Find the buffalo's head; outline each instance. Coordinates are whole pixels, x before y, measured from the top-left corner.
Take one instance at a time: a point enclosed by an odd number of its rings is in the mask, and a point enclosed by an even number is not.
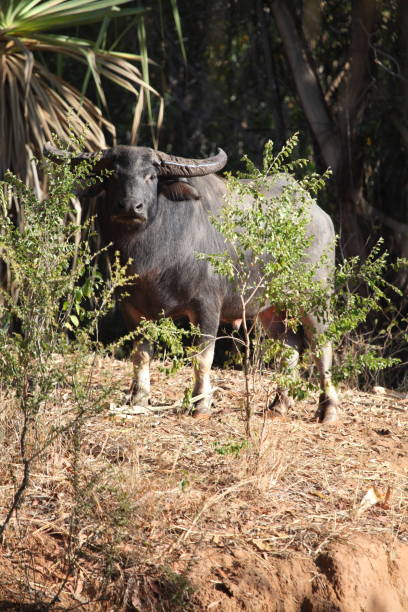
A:
[[[44,148],[44,154],[60,162],[66,160],[76,164],[84,160],[95,161],[92,171],[95,181],[92,186],[82,191],[81,196],[95,196],[102,191],[106,192],[107,203],[112,221],[133,226],[140,226],[155,216],[158,197],[161,193],[168,199],[178,201],[200,198],[197,190],[188,182],[188,178],[210,174],[221,170],[227,162],[227,155],[220,149],[214,157],[200,160],[181,158],[148,148],[129,146],[118,146],[95,153],[70,154],[47,143]]]

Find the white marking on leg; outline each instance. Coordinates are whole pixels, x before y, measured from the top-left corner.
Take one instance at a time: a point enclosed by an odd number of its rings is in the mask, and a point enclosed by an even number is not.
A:
[[[150,397],[150,363],[152,352],[151,344],[145,340],[143,341],[134,341],[134,346],[131,357],[133,368],[132,393],[134,396],[136,402],[142,402],[147,403]]]
[[[332,382],[331,378],[332,356],[332,347],[330,342],[321,348],[321,355],[316,357],[316,363],[319,370],[320,376],[320,381],[322,390],[327,396],[331,400],[338,403],[338,398],[336,390]]]
[[[315,355],[315,362],[319,372],[320,377],[321,395],[319,401],[319,407],[317,413],[319,420],[325,423],[333,423],[337,421],[337,414],[338,398],[336,390],[331,379],[332,357],[332,344],[329,342],[322,346],[316,346],[316,341],[321,333],[325,331],[326,325],[313,315],[310,314],[304,317],[303,324],[305,333],[310,345],[314,351]]]
[[[193,362],[194,382],[193,396],[205,394],[208,398],[211,402],[212,385],[211,387],[211,368],[213,360],[215,343],[214,341],[210,341],[207,345],[198,350]]]
[[[322,347],[320,355],[316,356],[316,363],[320,373],[320,378],[322,393],[318,412],[319,420],[326,424],[331,423],[336,423],[338,419],[337,407],[339,402],[337,393],[331,379],[332,353],[332,349],[331,342]]]

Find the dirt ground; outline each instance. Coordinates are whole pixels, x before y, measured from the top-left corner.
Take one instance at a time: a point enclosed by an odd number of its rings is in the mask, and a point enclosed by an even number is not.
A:
[[[323,427],[315,421],[316,398],[298,402],[287,418],[266,418],[263,409],[267,400],[267,376],[258,382],[253,398],[252,442],[246,442],[242,406],[244,386],[241,371],[214,369],[213,383],[218,387],[214,417],[199,421],[180,413],[180,402],[190,374],[186,368],[170,379],[155,366],[153,373],[153,403],[147,414],[117,414],[118,396],[113,394],[101,413],[85,422],[79,449],[73,451],[68,436],[55,442],[36,465],[27,494],[0,547],[0,610],[45,610],[50,600],[58,610],[136,610],[142,612],[191,610],[309,612],[399,612],[408,611],[408,398],[379,388],[370,393],[341,389],[342,419],[338,425]],[[111,359],[100,359],[93,365],[92,384],[99,389],[113,382],[123,391],[128,385],[131,366]],[[6,512],[19,472],[12,473],[13,432],[10,428],[0,465],[0,515]],[[74,465],[78,466],[81,487],[73,482]]]

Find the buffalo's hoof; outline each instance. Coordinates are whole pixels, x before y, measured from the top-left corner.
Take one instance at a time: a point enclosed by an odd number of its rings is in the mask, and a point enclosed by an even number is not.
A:
[[[190,409],[190,413],[195,419],[200,420],[204,420],[210,418],[212,414],[212,406],[211,402],[205,401],[200,401],[193,404]]]
[[[148,407],[150,404],[150,398],[149,394],[140,391],[135,393],[130,392],[126,397],[128,405],[129,404],[136,405],[144,407]]]
[[[290,409],[294,407],[294,403],[293,399],[286,395],[278,392],[274,399],[271,403],[268,408],[268,416],[272,417],[285,416]]]
[[[273,407],[269,406],[266,414],[268,418],[272,418],[285,417],[287,414],[287,408],[281,405],[277,405]]]
[[[321,424],[334,424],[338,422],[338,413],[337,402],[325,396],[321,396],[319,402],[319,407],[317,411],[316,416]]]

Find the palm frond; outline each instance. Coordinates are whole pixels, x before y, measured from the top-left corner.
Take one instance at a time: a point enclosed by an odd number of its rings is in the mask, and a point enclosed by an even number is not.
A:
[[[63,27],[70,27],[100,22],[107,13],[118,16],[123,13],[119,6],[130,2],[131,0],[40,0],[33,2],[14,2],[6,13],[0,13],[0,33],[6,33],[20,36],[24,36],[34,32],[45,31],[51,29],[59,29]],[[145,9],[138,7],[126,10],[126,14],[139,15],[144,13]]]
[[[76,89],[39,64],[34,64],[30,80],[30,87],[26,89],[26,59],[24,55],[15,53],[10,55],[7,62],[2,61],[2,76],[0,96],[0,123],[2,132],[5,137],[0,146],[0,167],[5,168],[13,168],[20,176],[25,177],[30,173],[30,160],[24,155],[27,142],[31,151],[37,153],[42,150],[44,142],[55,133],[63,140],[68,140],[72,129],[78,133],[87,133],[87,146],[91,151],[106,147],[104,131],[114,132],[112,126],[104,119],[100,110],[87,99],[83,99]]]
[[[104,134],[109,133],[114,137],[114,127],[103,117],[99,107],[85,97],[89,79],[93,78],[100,104],[106,109],[107,105],[101,78],[106,78],[134,95],[136,100],[130,140],[135,143],[144,107],[147,103],[149,123],[152,127],[152,137],[155,142],[154,125],[150,95],[160,98],[160,109],[156,125],[162,122],[163,102],[157,91],[149,83],[149,59],[147,55],[145,34],[141,41],[141,51],[139,55],[103,49],[108,24],[113,16],[122,15],[130,16],[142,23],[141,19],[145,11],[142,7],[122,8],[132,0],[2,0],[0,10],[0,127],[2,131],[2,139],[0,143],[0,170],[10,168],[24,179],[31,176],[30,155],[40,155],[45,142],[55,131],[62,140],[68,137],[71,129],[81,132],[88,126],[88,145],[91,150],[106,146]],[[82,93],[50,71],[38,58],[49,53],[71,58],[86,66]],[[103,22],[96,43],[82,38],[55,34],[50,31],[96,22]]]

